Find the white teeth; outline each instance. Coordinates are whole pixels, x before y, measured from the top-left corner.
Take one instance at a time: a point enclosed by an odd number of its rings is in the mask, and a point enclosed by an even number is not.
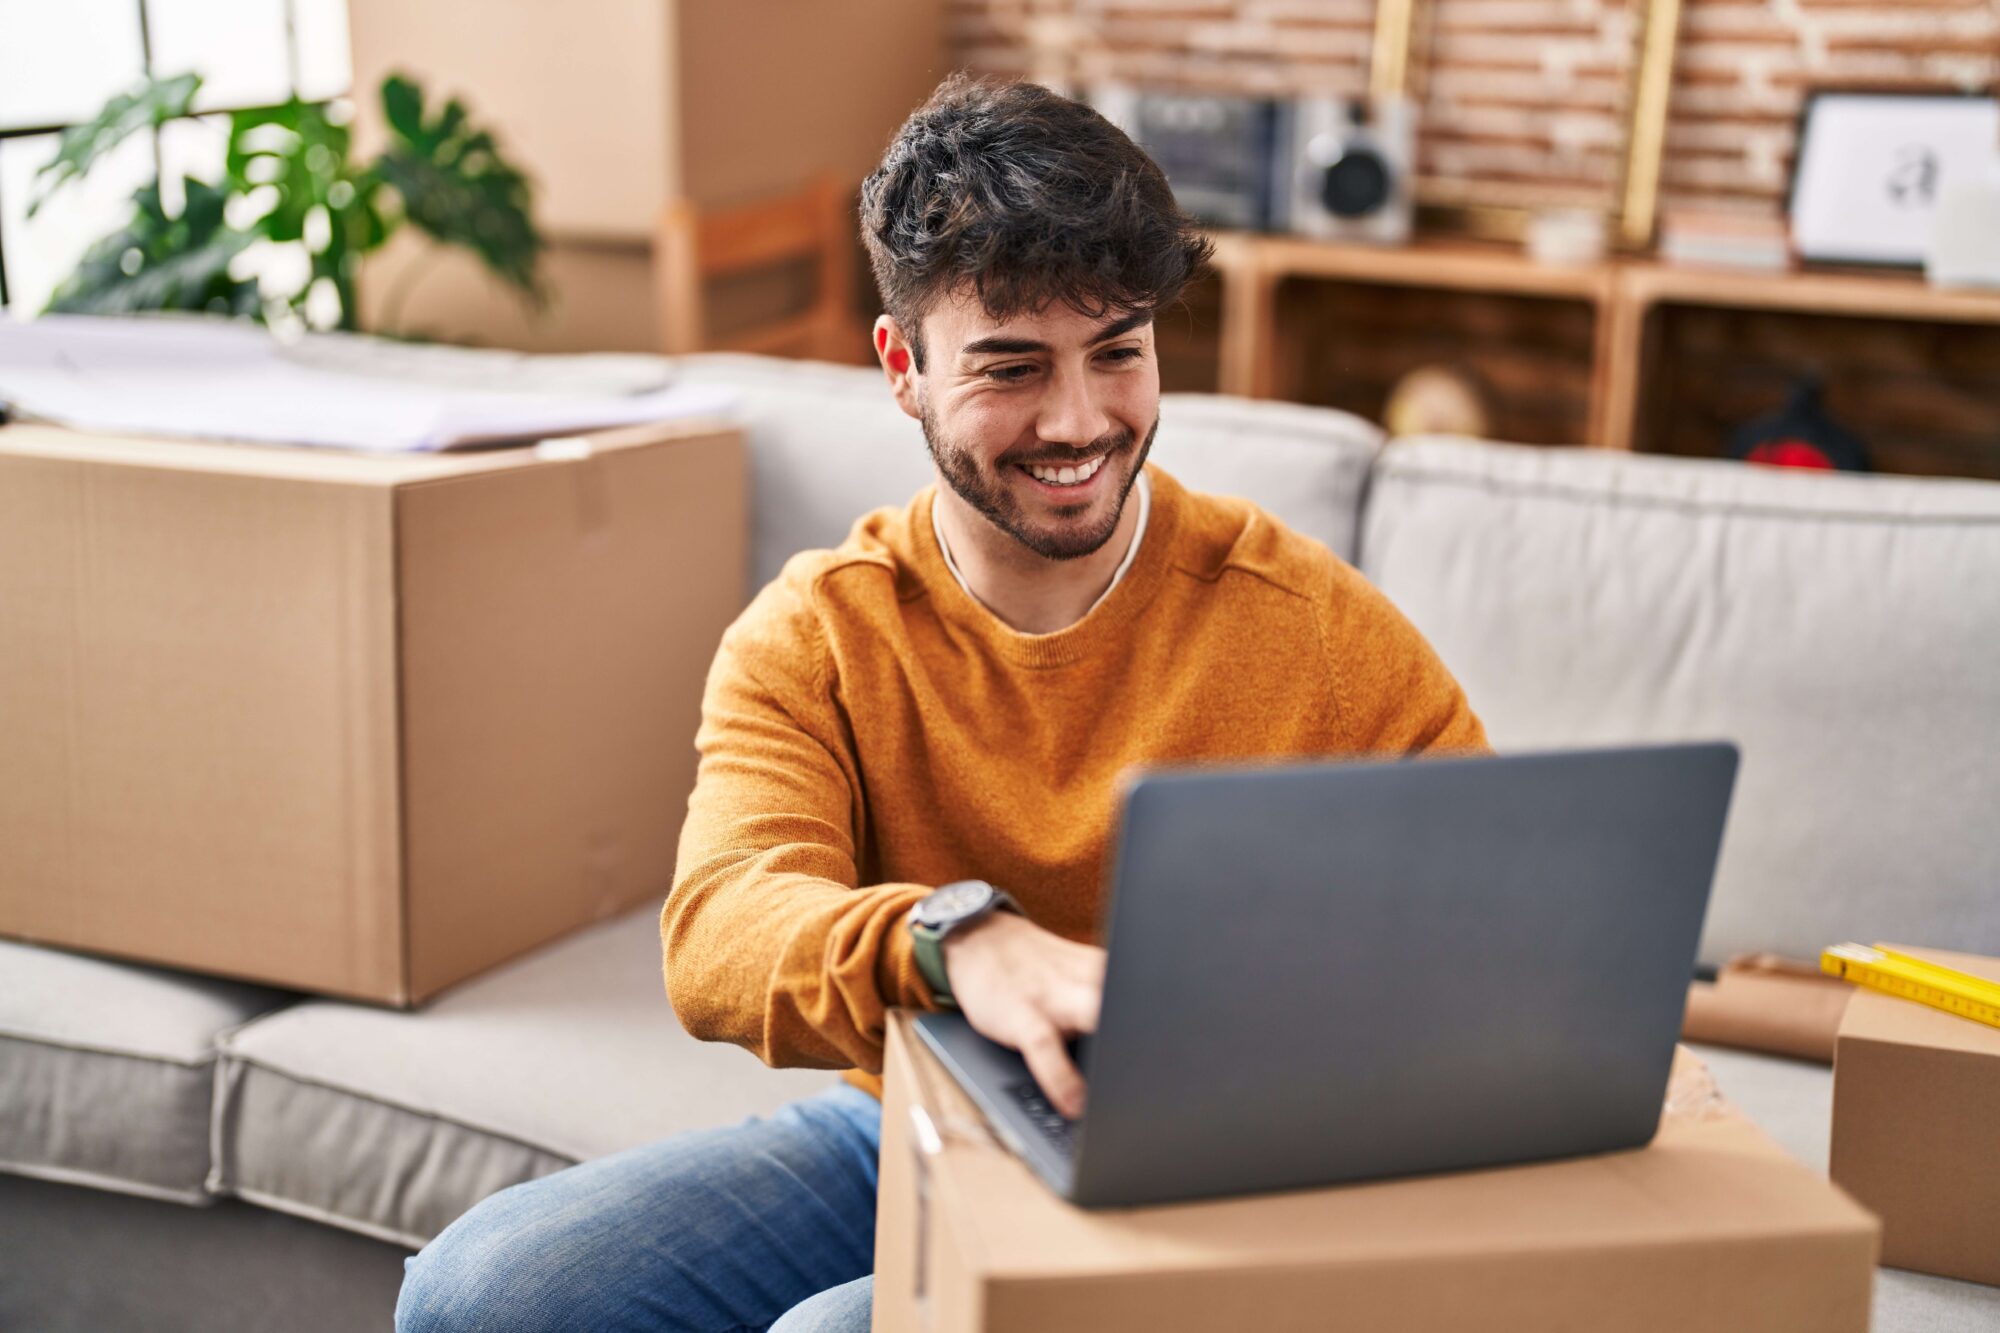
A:
[[[1064,467],[1060,469],[1037,465],[1031,466],[1027,469],[1035,478],[1049,484],[1064,485],[1076,485],[1088,480],[1101,468],[1105,456],[1100,456],[1080,467]]]

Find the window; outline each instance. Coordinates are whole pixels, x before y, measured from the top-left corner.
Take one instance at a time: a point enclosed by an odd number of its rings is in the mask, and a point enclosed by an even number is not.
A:
[[[37,313],[92,243],[126,223],[133,191],[156,173],[176,183],[182,174],[218,179],[227,135],[227,112],[281,103],[294,95],[313,102],[346,94],[351,82],[345,0],[0,0],[0,306],[19,318]],[[108,98],[150,77],[191,72],[204,76],[192,117],[133,138],[27,219],[33,175],[55,155],[61,130],[90,119]]]

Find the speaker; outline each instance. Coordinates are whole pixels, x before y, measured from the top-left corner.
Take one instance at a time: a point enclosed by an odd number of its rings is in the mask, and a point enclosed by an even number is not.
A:
[[[1412,183],[1415,145],[1415,108],[1407,98],[1393,97],[1368,100],[1305,98],[1286,106],[1280,133],[1289,146],[1289,173],[1285,215],[1290,231],[1312,237],[1383,244],[1402,244],[1411,237],[1414,215]]]
[[[1207,225],[1244,230],[1268,230],[1282,225],[1284,161],[1280,135],[1284,109],[1275,101],[1239,97],[1148,92],[1108,85],[1091,91],[1092,106],[1143,148],[1163,170],[1183,211]]]

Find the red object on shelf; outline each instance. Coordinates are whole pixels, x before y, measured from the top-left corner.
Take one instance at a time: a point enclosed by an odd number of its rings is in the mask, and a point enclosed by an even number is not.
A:
[[[1831,471],[1870,471],[1866,443],[1831,417],[1823,405],[1821,383],[1810,375],[1794,384],[1789,401],[1780,412],[1752,421],[1737,431],[1730,442],[1729,456],[1748,462],[1772,466]]]
[[[1755,446],[1745,455],[1745,461],[1772,466],[1826,470],[1837,470],[1837,465],[1821,450],[1809,442],[1794,438],[1786,438]]]

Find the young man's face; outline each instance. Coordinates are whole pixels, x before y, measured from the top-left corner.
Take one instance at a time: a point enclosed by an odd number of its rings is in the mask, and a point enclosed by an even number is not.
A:
[[[968,293],[940,304],[924,317],[925,371],[899,375],[887,346],[883,350],[900,403],[920,419],[935,463],[946,484],[971,507],[1036,554],[1057,561],[1093,554],[1111,538],[1158,426],[1159,380],[1151,312],[1111,312],[1093,319],[1057,302],[1037,313],[997,320]]]

